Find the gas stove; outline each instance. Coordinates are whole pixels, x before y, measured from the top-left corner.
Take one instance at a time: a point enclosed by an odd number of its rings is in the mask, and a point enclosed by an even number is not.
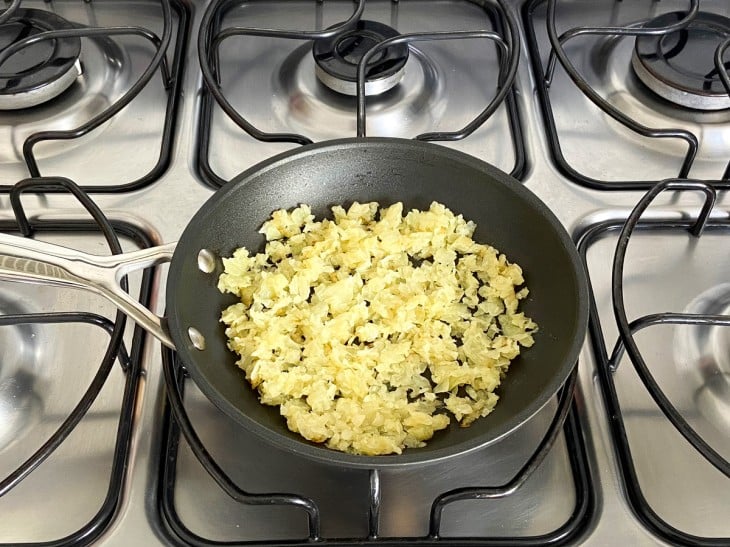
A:
[[[198,391],[179,359],[94,293],[0,281],[0,544],[209,545],[345,543],[515,545],[574,544],[598,545],[653,544],[724,545],[729,544],[730,460],[730,134],[730,8],[721,0],[646,1],[508,0],[213,1],[155,0],[93,2],[14,0],[0,16],[0,130],[8,132],[0,147],[0,230],[99,254],[133,250],[176,240],[196,210],[232,177],[266,158],[311,142],[362,135],[428,139],[487,161],[521,181],[553,210],[574,238],[592,286],[590,330],[569,386],[527,423],[495,445],[439,464],[388,471],[342,470],[285,453],[244,432]],[[128,276],[129,293],[163,315],[166,266]],[[414,34],[410,39],[368,54],[378,42]],[[369,57],[358,82],[358,61]]]

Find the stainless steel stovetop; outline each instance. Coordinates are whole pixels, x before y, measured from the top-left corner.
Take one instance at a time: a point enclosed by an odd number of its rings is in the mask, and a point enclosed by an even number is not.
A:
[[[701,238],[688,233],[705,200],[702,191],[669,189],[653,200],[631,236],[622,276],[627,319],[648,318],[634,325],[636,344],[651,374],[685,421],[725,460],[730,459],[730,203],[725,172],[730,155],[730,110],[698,111],[662,100],[632,68],[635,37],[585,33],[569,39],[546,86],[553,0],[497,3],[460,0],[366,0],[363,18],[387,24],[401,32],[488,30],[504,35],[511,21],[519,27],[519,64],[512,90],[484,124],[463,140],[443,143],[488,161],[519,178],[548,204],[573,235],[586,262],[593,294],[591,329],[580,357],[576,391],[566,423],[546,457],[519,487],[491,500],[446,495],[438,537],[447,542],[467,544],[730,544],[730,479],[689,444],[654,402],[626,352],[610,358],[619,335],[612,297],[612,265],[620,230],[646,192],[660,180],[683,176],[717,187],[717,200]],[[323,541],[437,542],[430,513],[434,500],[455,489],[506,486],[532,456],[556,414],[557,400],[498,445],[436,466],[378,473],[338,470],[286,454],[241,431],[184,378],[172,355],[128,324],[101,298],[85,292],[0,282],[0,544],[197,545],[310,541],[307,515],[299,506],[251,505],[232,499],[208,474],[171,418],[162,368],[176,372],[186,414],[211,457],[241,490],[253,494],[285,493],[312,498],[319,509]],[[204,87],[198,53],[201,20],[210,22],[200,41],[208,49],[220,30],[233,27],[322,29],[348,18],[357,5],[349,1],[270,0],[188,4],[178,0],[95,1],[91,2],[22,0],[22,8],[44,9],[83,26],[137,27],[145,30],[80,38],[79,74],[67,90],[37,107],[0,112],[0,230],[17,233],[17,196],[36,238],[100,254],[110,253],[104,234],[58,178],[69,178],[90,191],[126,250],[176,240],[192,215],[220,184],[263,159],[300,144],[257,141],[233,122]],[[224,97],[245,120],[264,133],[292,133],[313,141],[355,135],[355,99],[335,93],[318,82],[308,43],[279,37],[238,35],[223,40],[213,65]],[[414,43],[399,85],[368,101],[367,135],[411,137],[427,132],[460,130],[479,114],[496,94],[500,60],[492,40],[469,40]],[[618,27],[692,7],[693,1],[556,1],[553,39],[578,26]],[[682,58],[682,43],[655,41],[680,74],[714,81],[705,91],[721,99],[709,44],[729,36],[721,24],[707,42],[687,40],[703,62]],[[164,314],[164,266],[151,273],[129,276],[130,292]],[[566,70],[566,63],[612,108],[645,128],[674,130],[671,136],[650,137],[630,129],[588,99]],[[723,315],[712,324],[679,324],[663,312]],[[69,433],[57,448],[23,466],[60,427]],[[701,12],[730,18],[730,8],[722,0],[698,0]],[[0,95],[18,83],[0,73]],[[123,335],[123,352],[109,352],[109,341]],[[31,136],[47,130],[71,132],[41,138]],[[106,117],[121,99],[127,106]],[[0,47],[8,38],[0,23]]]

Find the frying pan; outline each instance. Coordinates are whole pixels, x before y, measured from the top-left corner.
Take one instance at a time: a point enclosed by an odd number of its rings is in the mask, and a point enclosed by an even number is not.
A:
[[[575,247],[559,221],[540,200],[516,180],[478,159],[438,145],[401,139],[371,138],[339,140],[305,146],[266,160],[241,174],[212,196],[194,216],[177,243],[115,256],[98,256],[0,233],[0,278],[50,283],[86,288],[105,296],[164,343],[178,351],[195,383],[211,401],[245,428],[267,441],[302,456],[337,465],[370,469],[434,462],[492,444],[527,421],[557,392],[573,368],[585,335],[588,313],[587,281]],[[317,217],[328,216],[330,205],[377,201],[385,206],[400,200],[406,209],[427,209],[432,201],[438,201],[477,224],[474,240],[492,245],[522,267],[530,295],[522,304],[523,311],[540,325],[533,345],[514,360],[498,392],[501,398],[494,411],[465,429],[455,425],[436,433],[424,448],[408,449],[401,455],[365,456],[341,453],[310,442],[289,431],[276,408],[262,405],[235,364],[235,355],[227,349],[223,325],[219,321],[221,311],[236,300],[234,296],[221,294],[216,287],[222,268],[220,256],[229,256],[241,245],[252,251],[262,250],[265,238],[256,231],[274,210],[308,203]],[[130,271],[170,260],[166,295],[167,319],[154,316],[120,289],[118,280]]]

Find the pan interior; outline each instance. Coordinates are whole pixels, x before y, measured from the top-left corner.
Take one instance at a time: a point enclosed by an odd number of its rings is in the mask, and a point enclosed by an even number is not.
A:
[[[506,174],[469,156],[436,145],[393,139],[352,139],[305,147],[268,161],[242,174],[213,196],[195,216],[181,238],[170,268],[167,299],[169,320],[175,342],[194,380],[210,399],[239,423],[277,445],[318,459],[362,468],[433,461],[491,443],[526,421],[550,399],[565,380],[575,362],[585,331],[587,320],[587,291],[583,273],[574,246],[557,220],[535,196]],[[383,205],[403,201],[405,209],[427,209],[432,201],[438,201],[477,224],[474,240],[492,245],[522,266],[530,294],[521,308],[540,325],[535,344],[514,361],[498,392],[501,399],[494,411],[468,428],[452,427],[435,435],[425,448],[407,450],[399,456],[365,457],[345,454],[317,446],[288,431],[276,408],[262,406],[235,363],[235,356],[227,349],[223,325],[219,321],[221,310],[235,301],[232,296],[219,293],[215,285],[223,267],[218,259],[211,274],[198,269],[199,250],[207,249],[217,256],[229,256],[241,245],[253,251],[263,250],[264,238],[257,231],[274,210],[308,203],[317,217],[330,216],[329,206],[348,203],[376,201]],[[186,333],[192,326],[205,337],[205,350],[195,349]]]

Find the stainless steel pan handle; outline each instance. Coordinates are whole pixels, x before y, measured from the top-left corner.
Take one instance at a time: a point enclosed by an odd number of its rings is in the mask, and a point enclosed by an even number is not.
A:
[[[50,284],[85,289],[104,296],[123,312],[167,346],[175,349],[165,319],[158,316],[127,294],[120,286],[121,278],[133,271],[157,265],[171,260],[176,244],[172,243],[122,254],[107,256],[94,255],[60,246],[21,237],[0,233],[0,279],[7,280]]]

